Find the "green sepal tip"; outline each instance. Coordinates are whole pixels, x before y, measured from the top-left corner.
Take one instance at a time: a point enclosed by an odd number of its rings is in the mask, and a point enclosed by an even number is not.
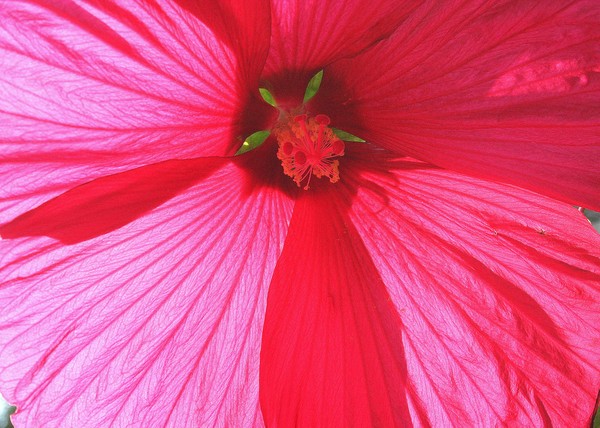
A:
[[[303,102],[305,103],[315,96],[319,89],[322,81],[323,75],[323,70],[321,70],[312,77],[309,82],[306,89]]]
[[[235,154],[236,156],[243,154],[256,148],[260,146],[269,136],[270,132],[266,130],[261,130],[263,131],[258,131],[248,136],[242,145]]]
[[[367,141],[345,131],[335,128],[331,128],[335,135],[343,141],[354,142],[359,142],[363,143]]]
[[[259,92],[264,101],[270,105],[274,107],[276,107],[276,103],[275,99],[268,89],[264,88],[259,88]]]

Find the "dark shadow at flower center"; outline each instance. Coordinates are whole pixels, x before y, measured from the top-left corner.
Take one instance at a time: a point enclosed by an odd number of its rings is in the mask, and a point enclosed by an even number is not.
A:
[[[303,102],[308,83],[315,74],[315,70],[284,70],[276,74],[261,77],[261,87],[267,90],[274,98],[276,107],[270,106],[258,97],[258,92],[250,96],[241,114],[241,131],[238,141],[240,147],[246,137],[259,130],[269,130],[272,134],[261,147],[239,157],[236,161],[239,167],[248,172],[248,179],[243,194],[249,194],[262,187],[277,188],[293,197],[299,190],[289,186],[292,179],[285,177],[281,159],[282,146],[277,154],[277,144],[282,145],[279,130],[299,115],[305,116],[308,124],[318,117],[336,117],[327,127],[344,131],[350,130],[353,136],[360,137],[362,127],[360,118],[356,111],[354,103],[346,102],[350,91],[336,78],[325,73],[323,77],[323,90],[319,89],[310,101]],[[344,165],[347,161],[341,148],[339,161],[326,159],[327,166],[335,161],[334,170],[331,174],[326,174],[320,164],[302,179],[297,185],[301,187],[320,188],[327,186],[321,176],[337,181],[337,162],[339,162],[339,178],[344,181]],[[318,145],[319,141],[315,141],[314,156],[325,151]],[[366,144],[347,141],[346,145]],[[288,164],[286,174],[290,175],[290,168]],[[338,146],[342,147],[345,143],[340,140]],[[376,146],[366,145],[374,149]]]

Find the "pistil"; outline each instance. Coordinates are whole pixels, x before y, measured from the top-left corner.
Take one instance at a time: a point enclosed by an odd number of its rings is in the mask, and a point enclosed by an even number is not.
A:
[[[310,182],[313,175],[318,178],[328,177],[331,183],[339,182],[339,162],[337,158],[344,155],[345,144],[334,133],[328,126],[331,122],[327,115],[319,115],[312,117],[302,114],[281,122],[273,129],[279,145],[277,156],[281,161],[285,174],[291,177],[298,186],[308,190],[310,186]]]

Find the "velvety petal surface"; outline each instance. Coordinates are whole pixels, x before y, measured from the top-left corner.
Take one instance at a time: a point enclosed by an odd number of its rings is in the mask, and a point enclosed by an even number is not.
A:
[[[247,156],[223,164],[221,160],[208,158],[195,166],[212,172],[146,215],[114,231],[81,243],[67,246],[48,237],[35,237],[0,241],[0,355],[0,387],[7,400],[19,406],[14,418],[16,426],[36,427],[157,426],[189,427],[208,426],[262,426],[258,400],[258,362],[267,288],[284,239],[292,209],[290,199],[278,190],[270,172],[250,178],[247,170],[265,167]]]
[[[344,201],[337,196],[335,185],[322,191],[313,188],[302,194],[295,207],[283,252],[278,262],[269,291],[261,354],[260,398],[265,424],[272,427],[339,427],[400,426],[410,421],[405,392],[406,372],[401,321],[385,287],[354,227],[349,219]]]
[[[175,158],[233,154],[240,143],[241,111],[255,87],[268,51],[270,14],[267,0],[202,2],[203,15],[199,15],[185,2],[40,0],[30,1],[0,0],[0,184],[1,223],[55,195],[92,179],[136,167]]]
[[[315,102],[321,103],[317,109],[330,115],[336,126],[389,149],[445,167],[477,176],[515,184],[577,205],[600,209],[600,51],[600,5],[597,1],[501,2],[466,1],[427,1],[391,37],[366,53],[326,69],[321,91]]]
[[[391,34],[414,9],[419,2],[411,0],[399,2],[383,0],[368,1],[364,0],[280,0],[272,2],[272,29],[271,44],[264,77],[266,81],[274,85],[276,91],[287,90],[297,86],[302,95],[309,78],[317,71],[335,60],[351,56]]]
[[[397,325],[405,361],[405,391],[395,399],[407,402],[414,425],[449,426],[531,426],[562,427],[589,426],[600,381],[600,237],[581,213],[572,207],[515,187],[482,181],[451,172],[432,168],[417,161],[396,158],[361,147],[347,153],[350,158],[343,166],[340,198],[353,202],[348,214],[370,256],[360,263],[373,263],[386,286],[402,322]]]

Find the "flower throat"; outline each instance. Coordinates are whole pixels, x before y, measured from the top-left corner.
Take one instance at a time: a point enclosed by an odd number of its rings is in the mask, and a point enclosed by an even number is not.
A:
[[[345,141],[358,142],[366,141],[349,133],[329,126],[330,118],[323,114],[312,115],[306,114],[308,101],[316,95],[320,87],[323,75],[322,70],[312,77],[307,86],[303,101],[299,106],[288,102],[280,105],[267,88],[259,88],[260,95],[265,102],[279,111],[279,119],[270,130],[257,131],[246,138],[236,155],[243,154],[259,146],[272,134],[276,138],[278,145],[277,158],[281,161],[284,173],[291,178],[298,186],[308,190],[313,176],[320,178],[327,177],[332,184],[340,180],[339,158],[345,154]]]

